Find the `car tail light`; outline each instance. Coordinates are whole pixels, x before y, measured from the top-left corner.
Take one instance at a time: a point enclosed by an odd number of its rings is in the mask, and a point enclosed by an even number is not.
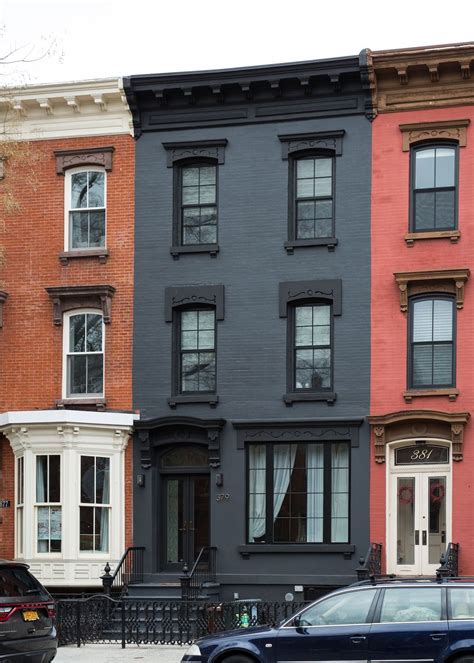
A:
[[[48,616],[51,618],[55,618],[56,614],[56,607],[54,603],[50,603],[52,604],[47,604],[46,609],[47,607]]]
[[[7,621],[14,607],[10,606],[1,606],[0,609],[0,622],[4,622]]]

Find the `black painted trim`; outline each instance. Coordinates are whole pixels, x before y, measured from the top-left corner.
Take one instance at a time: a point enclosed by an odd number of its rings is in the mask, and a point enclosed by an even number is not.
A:
[[[186,404],[201,403],[208,404],[212,407],[216,406],[220,398],[215,394],[205,393],[201,394],[195,393],[197,394],[189,394],[187,395],[183,394],[170,397],[167,401],[170,407],[174,408],[178,405],[182,404]]]
[[[302,153],[307,152],[323,150],[329,150],[336,156],[342,155],[342,139],[345,133],[345,129],[326,132],[319,132],[299,134],[291,134],[279,135],[278,137],[282,145],[282,159],[286,160],[291,156]]]
[[[333,405],[337,398],[337,393],[330,391],[325,391],[313,392],[303,391],[299,392],[295,391],[296,392],[288,392],[284,394],[283,399],[287,406],[291,406],[295,402],[325,401],[329,404]],[[331,350],[331,357],[333,360],[333,353]]]
[[[351,544],[317,544],[313,543],[303,544],[257,544],[244,544],[237,547],[238,552],[243,556],[249,556],[253,554],[296,553],[326,554],[331,553],[355,553],[355,545]]]
[[[224,285],[198,285],[194,286],[183,286],[169,287],[165,288],[165,322],[173,322],[173,310],[187,306],[211,306],[215,307],[216,313],[216,320],[224,320]]]
[[[320,300],[332,302],[332,313],[335,317],[342,314],[342,282],[339,278],[334,280],[314,280],[283,282],[279,284],[279,316],[283,318],[288,316],[288,306],[296,302],[311,301]]]
[[[329,251],[333,251],[335,247],[338,243],[338,239],[335,237],[326,237],[328,238],[302,239],[294,239],[285,241],[284,246],[288,254],[292,254],[295,248],[303,248],[308,247],[323,246],[327,247]]]
[[[213,140],[194,141],[174,142],[166,142],[162,145],[167,152],[167,168],[173,167],[175,163],[181,161],[189,159],[214,159],[220,165],[225,163],[225,147],[228,143],[227,139],[217,139]]]
[[[191,254],[206,253],[210,255],[210,257],[215,257],[219,251],[219,244],[201,244],[199,245],[174,245],[170,247],[170,253],[174,259],[179,259],[181,254]]]

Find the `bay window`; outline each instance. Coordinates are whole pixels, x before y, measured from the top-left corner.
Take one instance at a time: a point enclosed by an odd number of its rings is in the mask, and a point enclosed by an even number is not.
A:
[[[81,456],[80,469],[80,546],[80,551],[99,552],[109,552],[109,529],[111,505],[110,500],[110,461],[109,457],[89,456]]]
[[[62,536],[61,485],[61,455],[36,455],[36,511],[37,533],[37,553],[60,553]]]

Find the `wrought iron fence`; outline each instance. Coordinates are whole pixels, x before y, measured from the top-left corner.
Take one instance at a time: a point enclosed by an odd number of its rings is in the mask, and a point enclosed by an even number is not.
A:
[[[112,575],[110,572],[111,568],[108,562],[104,569],[105,574],[101,577],[105,592],[108,594],[119,595],[126,593],[128,585],[143,582],[144,556],[145,547],[133,546],[127,548]]]
[[[441,555],[440,566],[436,572],[437,577],[458,577],[459,544],[457,543],[449,542],[446,551]]]
[[[126,597],[115,599],[105,595],[96,595],[83,599],[66,599],[57,601],[57,625],[60,645],[73,644],[79,646],[89,643],[105,643],[120,642],[123,648],[128,644],[189,644],[199,637],[209,633],[264,624],[276,625],[282,620],[290,617],[304,606],[307,602],[266,602],[254,600],[234,602],[165,601],[161,600],[143,599],[138,600]]]
[[[180,579],[181,585],[181,597],[185,600],[193,600],[198,598],[200,593],[205,585],[216,583],[216,567],[217,547],[202,547],[190,573],[186,564],[183,570],[183,575]]]
[[[381,575],[382,544],[376,543],[370,543],[370,545],[366,557],[361,557],[359,560],[359,567],[356,571],[358,580],[361,581]]]

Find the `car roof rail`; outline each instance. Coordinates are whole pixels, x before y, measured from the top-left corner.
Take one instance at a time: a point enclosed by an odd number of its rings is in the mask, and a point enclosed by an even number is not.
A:
[[[372,576],[367,579],[350,584],[351,587],[362,586],[372,586],[384,584],[393,584],[398,583],[413,584],[425,582],[426,583],[438,583],[438,584],[454,582],[454,583],[467,582],[474,582],[474,576],[458,576],[454,577],[440,576],[398,576],[394,574],[390,574],[386,575],[376,575]]]

